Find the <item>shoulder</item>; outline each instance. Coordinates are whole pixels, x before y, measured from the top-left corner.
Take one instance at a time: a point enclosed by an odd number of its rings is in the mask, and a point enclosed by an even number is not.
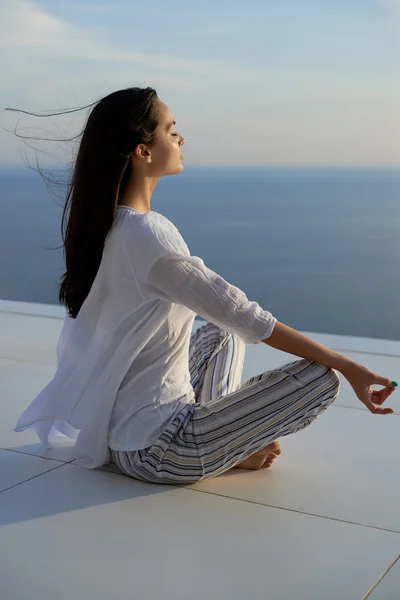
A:
[[[150,211],[143,216],[143,224],[149,233],[154,235],[158,237],[165,235],[174,235],[178,237],[182,237],[180,233],[176,226],[165,216],[157,212],[153,211]]]
[[[124,237],[129,246],[133,247],[137,250],[141,249],[146,252],[155,253],[159,255],[169,252],[176,252],[186,254],[190,254],[189,250],[182,236],[176,226],[166,216],[154,211],[150,211],[142,215],[128,211],[120,211],[124,213],[123,218]]]

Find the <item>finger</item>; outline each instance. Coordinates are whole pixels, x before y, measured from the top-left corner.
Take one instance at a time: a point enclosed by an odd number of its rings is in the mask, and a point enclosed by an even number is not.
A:
[[[387,397],[396,390],[396,387],[392,386],[386,386],[379,390],[374,389],[373,390],[371,386],[369,386],[368,391],[373,394],[374,397],[380,397],[382,396]]]
[[[373,398],[373,402],[374,404],[379,406],[383,405],[383,404],[387,399],[387,397],[382,397],[380,398]]]
[[[374,384],[378,384],[380,385],[393,387],[392,383],[397,383],[392,380],[388,378],[377,375],[375,375],[375,379]]]
[[[395,388],[385,388],[385,389],[378,391],[373,391],[372,394],[372,401],[376,404],[382,405],[387,399],[393,392]]]
[[[372,392],[374,395],[379,397],[380,396],[384,395],[386,396],[393,392],[396,388],[394,387],[386,387],[379,390],[372,390]]]
[[[374,404],[375,403],[371,401],[373,400],[368,400],[364,402],[364,403],[368,409],[368,410],[374,414],[393,414],[395,409],[391,408],[383,408]]]

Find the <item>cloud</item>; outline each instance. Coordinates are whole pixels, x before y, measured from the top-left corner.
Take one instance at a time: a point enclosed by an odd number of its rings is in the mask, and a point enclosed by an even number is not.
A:
[[[385,13],[388,13],[393,15],[393,13],[399,13],[400,15],[400,0],[377,0],[377,3],[380,8],[384,10]]]
[[[3,12],[4,17],[0,22],[0,45],[7,48],[23,48],[52,50],[58,58],[71,58],[104,61],[141,62],[147,66],[165,65],[175,68],[201,70],[205,66],[195,61],[186,61],[182,59],[159,55],[154,56],[116,49],[100,43],[92,39],[91,31],[50,15],[35,3],[29,0],[14,0]],[[5,6],[7,0],[1,0],[0,6]]]
[[[90,61],[99,64],[104,71],[115,69],[116,62],[121,70],[133,65],[147,71],[147,75],[159,75],[166,82],[170,74],[175,84],[180,78],[185,78],[187,88],[191,80],[208,80],[213,83],[224,84],[229,80],[244,84],[248,81],[264,88],[270,84],[277,85],[274,79],[299,81],[306,88],[319,78],[320,82],[333,81],[332,74],[324,74],[324,70],[318,72],[293,70],[281,66],[275,69],[261,68],[215,60],[190,59],[166,53],[144,53],[105,43],[93,37],[93,31],[89,28],[78,26],[49,14],[32,0],[0,0],[0,7],[4,16],[0,23],[0,45],[9,50],[7,59],[11,72],[14,59],[18,60],[17,50],[25,51],[29,48],[29,55],[25,52],[24,59],[35,64],[35,51],[42,64],[55,59],[67,61]],[[228,23],[219,25],[210,23],[202,28],[203,32],[213,34],[234,32],[236,24]],[[352,88],[352,75],[345,84]],[[400,0],[383,0],[387,2],[397,2],[400,6]],[[338,74],[341,80],[347,78],[342,74]]]
[[[51,51],[51,58],[83,60],[101,62],[113,62],[139,65],[159,71],[169,70],[175,72],[200,76],[216,75],[224,77],[231,75],[246,77],[265,75],[265,70],[242,67],[224,62],[189,59],[164,53],[142,53],[107,45],[93,38],[90,30],[75,25],[48,14],[38,5],[30,0],[13,0],[13,4],[8,4],[8,0],[0,0],[0,6],[8,6],[3,12],[5,16],[0,22],[0,45],[10,50],[16,48]]]
[[[115,90],[132,85],[153,85],[174,111],[184,134],[193,140],[187,151],[193,162],[200,163],[210,156],[210,139],[214,136],[212,147],[218,149],[217,155],[233,161],[240,139],[256,141],[260,144],[259,156],[267,162],[275,151],[278,160],[289,162],[299,158],[301,146],[310,161],[321,151],[321,161],[328,156],[330,142],[340,157],[343,152],[340,143],[355,155],[366,156],[367,146],[365,139],[379,139],[378,143],[370,144],[367,150],[380,160],[389,160],[384,138],[396,138],[397,100],[400,96],[398,80],[383,73],[372,76],[368,71],[357,75],[351,70],[341,71],[312,61],[296,68],[281,63],[271,68],[252,67],[250,57],[243,57],[242,65],[216,60],[193,59],[157,51],[157,40],[152,44],[153,52],[137,52],[133,41],[130,48],[118,44],[118,30],[114,31],[116,43],[106,42],[96,37],[95,18],[89,20],[94,26],[84,27],[52,15],[34,0],[0,0],[0,10],[4,17],[0,22],[0,96],[0,109],[9,106],[34,112],[53,111],[85,105]],[[0,162],[20,162],[20,148],[14,137],[0,128]],[[80,127],[82,117],[75,115],[75,127],[71,117],[62,117],[62,125],[65,129],[59,137],[66,137]],[[38,128],[32,135],[46,134],[45,128],[54,126],[52,120],[36,119],[32,124]],[[0,124],[11,129],[15,126],[16,114],[2,111]],[[210,19],[209,34],[218,35],[218,28]],[[324,140],[319,142],[318,133],[324,127]],[[262,149],[269,145],[271,151],[267,156]],[[230,21],[226,26],[225,33],[229,33]],[[162,38],[158,47],[164,47]],[[29,135],[25,129],[21,133]]]
[[[0,3],[2,18],[0,22],[0,44],[5,47],[31,47],[56,46],[58,36],[64,37],[69,35],[68,28],[62,21],[48,14],[32,3],[27,1],[15,0],[11,3],[6,0],[2,0]]]

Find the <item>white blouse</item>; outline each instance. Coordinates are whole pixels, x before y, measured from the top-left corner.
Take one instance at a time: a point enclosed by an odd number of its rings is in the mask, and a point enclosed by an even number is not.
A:
[[[183,405],[194,402],[194,392],[191,385],[188,361],[190,338],[196,313],[250,344],[271,335],[277,319],[254,302],[249,301],[244,293],[208,268],[200,258],[192,256],[177,228],[164,216],[154,211],[143,213],[126,206],[119,206],[105,244],[101,264],[91,289],[75,320],[66,315],[57,348],[57,369],[53,379],[38,395],[19,418],[15,431],[33,428],[43,443],[49,446],[75,442],[72,455],[82,467],[95,468],[109,462],[109,447],[118,450],[142,449],[154,443]]]

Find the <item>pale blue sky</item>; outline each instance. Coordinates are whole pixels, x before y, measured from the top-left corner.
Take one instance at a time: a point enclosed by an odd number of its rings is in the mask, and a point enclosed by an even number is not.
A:
[[[337,166],[400,165],[400,122],[398,111],[400,96],[400,0],[239,1],[205,0],[201,2],[153,0],[149,3],[117,0],[113,2],[0,0],[0,67],[2,74],[0,85],[1,108],[8,106],[34,111],[49,111],[85,105],[114,90],[131,85],[152,85],[170,107],[185,138],[185,165],[328,165]],[[32,119],[1,112],[1,125],[8,128],[20,120],[21,133],[44,135],[47,131],[62,137],[77,132],[84,116],[58,120]],[[22,144],[3,129],[0,133],[0,164],[21,163]],[[57,156],[63,156],[64,146],[57,145]],[[56,150],[53,145],[40,147],[52,153]]]

